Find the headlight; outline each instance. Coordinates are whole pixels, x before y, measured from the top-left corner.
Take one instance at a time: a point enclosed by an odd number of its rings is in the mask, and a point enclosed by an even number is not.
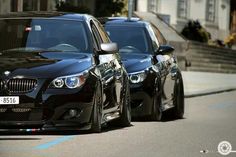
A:
[[[129,78],[132,84],[133,83],[139,83],[144,81],[146,77],[147,76],[145,72],[141,72],[139,73],[131,74],[129,77]]]
[[[79,87],[85,83],[86,79],[87,73],[83,73],[81,74],[74,75],[59,77],[57,78],[52,81],[49,87],[52,88],[65,88],[74,89]]]
[[[63,79],[62,78],[58,78],[54,80],[53,81],[53,85],[57,88],[62,88],[64,85],[65,84]]]
[[[81,82],[79,77],[67,77],[65,80],[65,85],[69,88],[76,88],[80,86],[80,82]]]

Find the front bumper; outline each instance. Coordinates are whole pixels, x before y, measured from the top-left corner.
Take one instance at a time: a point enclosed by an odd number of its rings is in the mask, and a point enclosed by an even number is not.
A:
[[[158,74],[152,71],[148,71],[146,79],[142,82],[138,83],[130,83],[131,101],[131,106],[132,110],[131,113],[133,117],[139,117],[151,115],[152,111],[153,101],[154,97],[155,85],[155,80],[160,77],[159,76]]]
[[[150,115],[152,112],[153,97],[153,93],[154,87],[144,82],[145,83],[136,84],[132,84],[130,85],[131,99],[131,106],[132,110],[131,113],[133,117],[140,117]]]
[[[150,115],[152,111],[152,107],[153,101],[152,97],[149,96],[146,92],[142,91],[138,92],[132,92],[131,95],[131,106],[132,110],[131,113],[133,117],[140,117]]]
[[[89,82],[79,89],[47,89],[43,92],[43,85],[39,85],[34,91],[28,93],[22,94],[15,94],[3,92],[0,92],[0,96],[19,96],[20,100],[20,105],[0,105],[0,131],[27,131],[32,130],[36,131],[49,130],[79,130],[90,129],[91,116],[93,108],[93,101],[95,85],[94,80],[86,80]],[[72,116],[70,113],[71,110],[77,111]]]
[[[56,107],[54,111],[53,111],[49,114],[47,113],[49,109],[48,108],[42,109],[31,108],[31,111],[25,112],[12,112],[12,108],[8,108],[6,112],[4,113],[0,113],[0,131],[8,130],[9,131],[15,131],[40,130],[40,131],[45,130],[45,131],[50,130],[84,130],[85,128],[89,129],[91,113],[93,108],[92,104],[88,103],[84,104],[72,103],[66,103],[66,104]],[[76,109],[79,113],[75,116],[70,118],[67,114],[70,109]]]

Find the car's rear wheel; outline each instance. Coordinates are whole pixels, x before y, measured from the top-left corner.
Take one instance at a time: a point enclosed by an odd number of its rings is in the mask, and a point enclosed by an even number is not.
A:
[[[171,115],[174,117],[172,118],[178,119],[182,119],[184,115],[184,110],[185,106],[184,101],[184,89],[182,76],[180,72],[178,72],[178,77],[177,77],[174,89],[174,100],[173,98],[174,107],[175,108],[171,109]]]
[[[102,100],[102,92],[101,85],[99,82],[96,89],[96,93],[94,95],[93,110],[91,120],[92,124],[91,125],[91,131],[97,133],[101,132],[102,128],[102,113],[103,109]]]
[[[154,95],[152,107],[152,112],[150,116],[150,120],[156,121],[160,121],[162,117],[162,111],[161,104],[162,106],[161,92],[160,85],[159,87],[157,83],[156,83],[154,91]]]

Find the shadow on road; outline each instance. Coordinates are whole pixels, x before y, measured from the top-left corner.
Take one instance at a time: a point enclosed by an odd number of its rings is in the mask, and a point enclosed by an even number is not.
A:
[[[13,141],[20,140],[18,141],[23,140],[41,140],[41,138],[27,138],[23,137],[15,138],[17,137],[11,138],[7,138],[9,137],[5,138],[0,138],[0,141]]]
[[[105,133],[110,131],[121,130],[125,130],[129,128],[127,127],[120,127],[108,124],[104,126],[101,133],[93,133],[88,130],[83,131],[79,130],[69,131],[47,131],[29,132],[0,132],[0,140],[39,140],[42,138],[26,138],[28,137],[22,138],[15,138],[17,137],[11,138],[1,138],[1,136],[20,136],[26,136],[39,135],[46,136],[44,135],[53,136],[58,136],[69,135],[67,136],[74,135],[83,135],[96,134],[100,134]],[[134,126],[132,125],[128,126],[130,127]]]
[[[84,131],[75,130],[71,131],[48,131],[30,132],[0,132],[0,140],[39,140],[42,138],[1,138],[1,136],[15,136],[20,135],[18,136],[26,135],[24,136],[40,135],[44,136],[47,135],[51,136],[70,135],[82,135],[97,134],[101,134],[112,131],[119,130],[126,130],[130,127],[120,127],[115,125],[108,124],[104,126],[103,125],[103,129],[101,133],[92,133],[88,130]],[[161,121],[158,122],[170,122],[182,120],[186,119],[187,118],[180,119],[176,119],[171,116],[167,113],[164,113]],[[134,117],[136,118],[132,118],[132,122],[157,122],[149,119],[151,118],[146,117]],[[135,126],[131,124],[130,126],[131,127]]]
[[[170,113],[164,113],[162,117],[161,121],[156,121],[152,120],[151,121],[149,117],[136,117],[132,118],[132,121],[135,122],[170,122],[182,120],[187,119],[185,117],[181,119],[172,118],[174,117],[168,114]]]

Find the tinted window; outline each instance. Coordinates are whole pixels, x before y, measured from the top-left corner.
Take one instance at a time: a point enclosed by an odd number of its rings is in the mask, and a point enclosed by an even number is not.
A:
[[[166,40],[158,28],[157,28],[153,25],[151,26],[153,30],[154,31],[159,43],[159,45],[165,45],[166,44]]]
[[[95,42],[95,46],[98,51],[100,50],[100,44],[102,43],[102,39],[100,37],[99,32],[98,32],[96,27],[94,23],[91,21],[91,24],[90,22],[92,31],[93,38]]]
[[[68,51],[85,52],[89,51],[90,47],[88,43],[88,39],[86,34],[85,27],[82,22],[74,21],[63,20],[45,19],[7,19],[3,20],[0,20],[0,51],[12,49],[24,48],[31,49],[29,48],[49,50],[55,49],[54,50]]]
[[[105,28],[112,41],[117,43],[119,47],[121,53],[126,52],[147,53],[148,52],[148,48],[147,37],[145,32],[145,28],[139,27],[118,26],[106,26]]]
[[[158,50],[159,44],[159,43],[153,30],[151,26],[149,25],[147,25],[147,29],[149,33],[152,40],[152,44],[154,51]]]
[[[102,25],[96,20],[94,20],[94,22],[96,25],[100,34],[102,39],[104,43],[109,43],[110,42],[109,38],[106,33],[105,30],[104,30]]]

